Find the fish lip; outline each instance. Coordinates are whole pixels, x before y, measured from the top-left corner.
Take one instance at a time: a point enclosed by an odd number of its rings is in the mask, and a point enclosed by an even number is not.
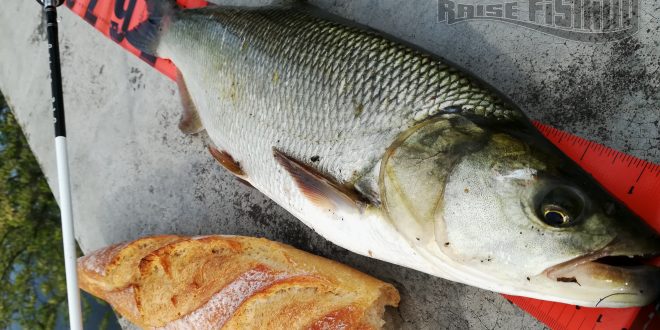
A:
[[[557,276],[552,276],[559,272],[564,272],[570,268],[574,268],[581,265],[585,263],[592,262],[598,259],[609,256],[613,256],[612,251],[611,252],[613,243],[609,243],[609,244],[602,248],[582,256],[577,257],[569,260],[550,267],[542,272],[550,278],[556,279]]]
[[[660,256],[660,250],[642,253],[636,252],[635,253],[616,251],[626,244],[621,240],[616,238],[602,248],[592,252],[569,260],[547,268],[547,269],[542,272],[550,277],[554,274],[560,271],[564,272],[565,271],[572,267],[576,267],[589,262],[593,262],[599,259],[607,257],[612,257],[627,256],[633,258],[633,257],[652,258]],[[618,266],[610,266],[613,267],[623,268]]]
[[[637,253],[632,255],[630,253],[618,252],[615,250],[621,245],[620,240],[615,239],[605,246],[605,247],[582,256],[577,257],[550,267],[543,271],[543,273],[552,279],[557,279],[556,274],[568,272],[571,268],[575,268],[586,263],[593,262],[599,259],[606,257],[627,256],[632,258],[634,257],[651,258],[660,256],[660,251],[655,251],[648,253],[641,254]],[[650,267],[643,265],[638,266],[627,267],[619,266],[608,266],[622,269],[629,268]]]
[[[653,249],[649,253],[642,251],[627,250],[625,242],[614,240],[603,248],[558,264],[548,268],[537,276],[550,281],[557,292],[584,301],[586,306],[597,307],[601,305],[608,307],[621,307],[644,306],[656,300],[660,295],[660,269],[653,259],[654,264],[616,265],[596,261],[602,258],[623,256],[649,258],[660,256],[660,250]]]
[[[581,289],[594,292],[629,295],[637,296],[626,298],[617,297],[618,301],[622,299],[637,304],[641,302],[647,302],[660,294],[660,282],[654,280],[660,277],[660,267],[651,264],[627,265],[615,265],[597,262],[600,258],[623,256],[634,258],[653,258],[660,255],[660,251],[650,251],[624,252],[626,245],[624,241],[615,239],[601,249],[547,268],[542,274],[553,282],[564,282],[578,286],[573,289]]]

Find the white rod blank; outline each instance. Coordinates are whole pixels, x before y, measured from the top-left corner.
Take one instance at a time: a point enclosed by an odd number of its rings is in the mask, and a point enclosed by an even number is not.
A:
[[[74,330],[82,330],[82,317],[76,265],[77,265],[76,248],[74,232],[69,174],[68,155],[66,137],[58,136],[55,139],[59,192],[59,204],[61,212],[61,219],[63,242],[65,267],[66,273],[67,289],[69,316],[70,328]]]

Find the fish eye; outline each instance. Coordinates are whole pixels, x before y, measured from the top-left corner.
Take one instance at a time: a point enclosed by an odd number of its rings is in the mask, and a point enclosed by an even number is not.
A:
[[[571,221],[571,217],[566,210],[558,206],[554,205],[545,205],[543,212],[543,219],[545,223],[554,227],[562,227],[568,225]]]
[[[569,227],[577,223],[582,212],[584,202],[576,192],[567,188],[559,187],[550,191],[544,196],[539,208],[539,218],[546,224],[552,227],[559,228]]]

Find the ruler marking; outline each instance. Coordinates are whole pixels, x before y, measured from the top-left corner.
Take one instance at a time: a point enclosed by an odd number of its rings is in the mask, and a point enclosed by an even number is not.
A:
[[[552,312],[555,306],[552,306],[554,307],[548,310],[548,314],[551,318],[552,322],[552,327],[553,329],[557,329],[559,324],[558,319],[558,318],[552,315]]]
[[[639,181],[641,178],[648,164],[646,164],[643,168],[638,177],[636,181],[636,183],[639,182]]]
[[[596,320],[593,325],[592,330],[596,328],[597,327],[600,322],[601,324],[603,314],[599,314],[598,318]]]
[[[580,324],[577,328],[577,329],[581,329],[582,327],[582,326],[586,320],[586,316],[583,316],[583,318]]]
[[[590,144],[588,144],[583,153],[581,157],[580,156],[580,160],[581,162],[584,158],[586,154],[590,147]]]
[[[551,136],[559,134],[551,127],[542,127],[541,130],[544,133]]]
[[[576,305],[574,309],[573,310],[573,314],[572,312],[571,316],[568,321],[565,325],[566,329],[570,325],[573,320],[575,316],[578,312],[578,309]]]
[[[563,305],[561,311],[558,316],[555,320],[557,325],[562,325],[560,326],[565,327],[565,324],[561,323],[560,324],[561,317],[565,312],[568,305]]]

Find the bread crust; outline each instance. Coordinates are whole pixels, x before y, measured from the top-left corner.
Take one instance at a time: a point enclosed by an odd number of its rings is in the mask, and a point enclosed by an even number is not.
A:
[[[190,237],[165,235],[144,238],[111,246],[80,258],[78,262],[79,282],[82,289],[110,303],[119,314],[144,329],[249,329],[254,328],[285,329],[379,329],[383,326],[382,316],[386,305],[397,306],[400,298],[396,289],[391,285],[336,262],[304,252],[283,244],[264,239],[235,236],[212,236]]]

